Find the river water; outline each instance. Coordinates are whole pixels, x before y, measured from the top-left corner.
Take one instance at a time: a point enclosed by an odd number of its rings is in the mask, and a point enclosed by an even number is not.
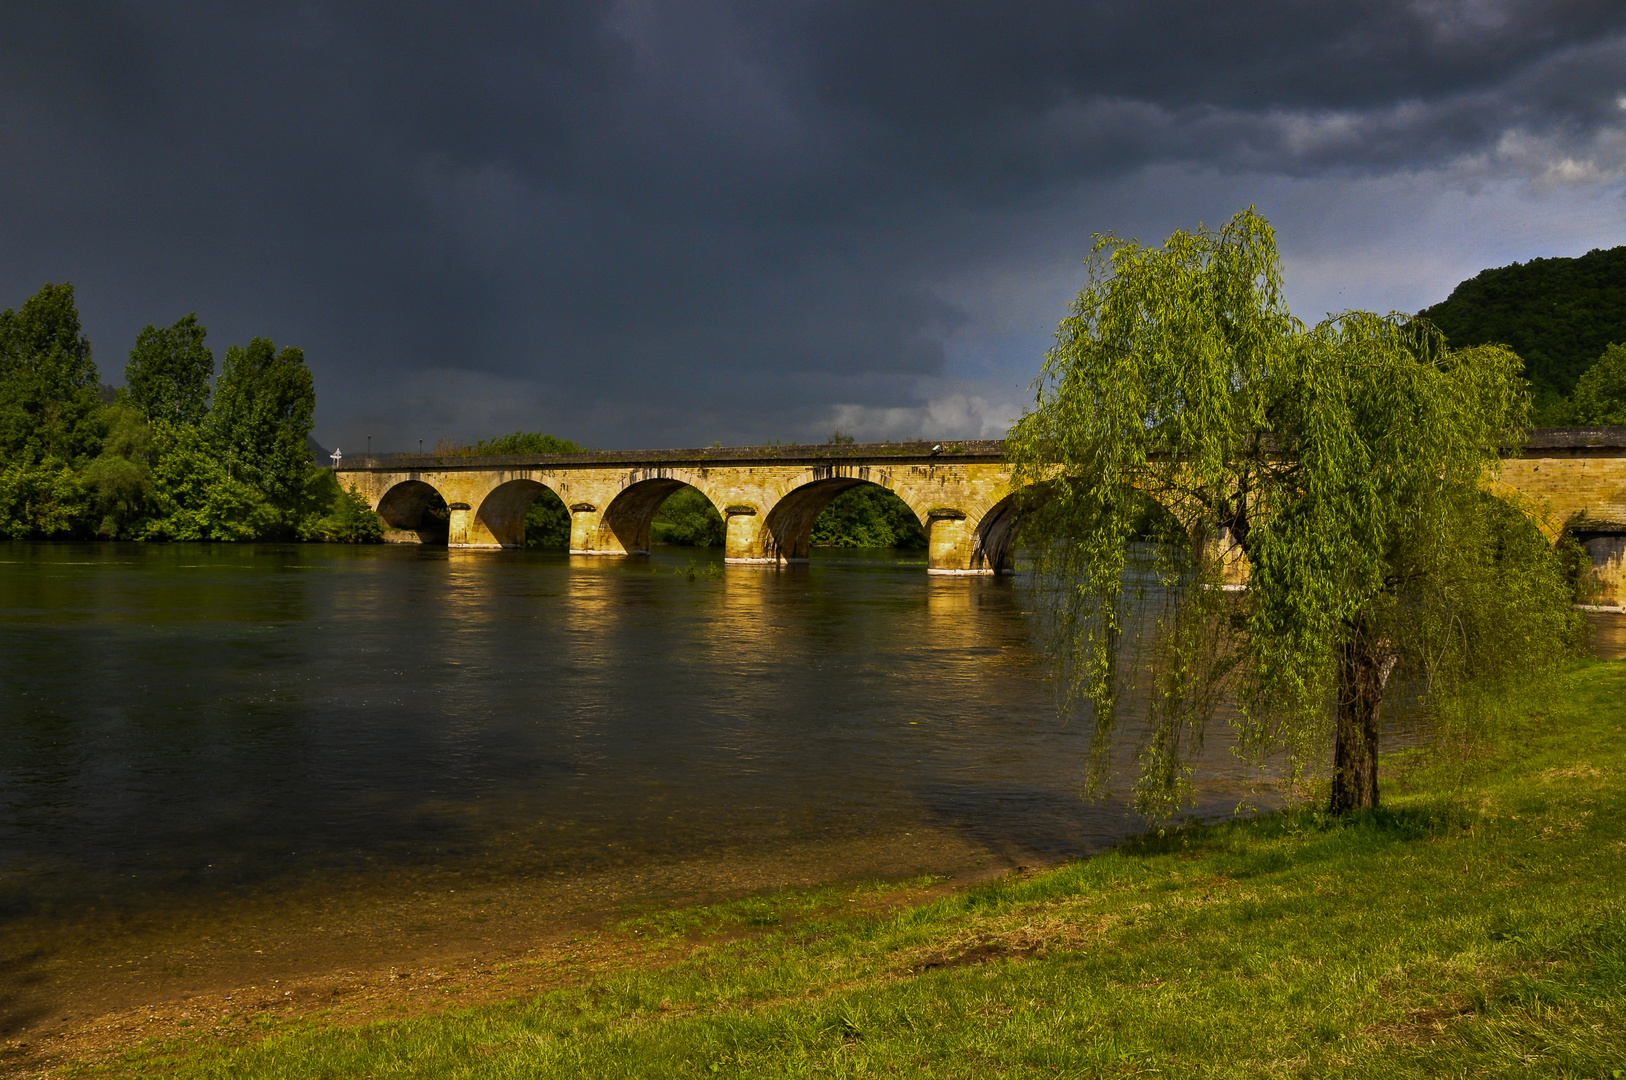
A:
[[[929,577],[918,554],[817,552],[808,567],[722,566],[720,553],[675,549],[632,560],[402,546],[0,545],[0,896],[0,1030],[62,1005],[37,1001],[46,983],[67,986],[187,939],[191,959],[141,984],[186,989],[247,963],[307,965],[574,925],[655,904],[822,882],[928,874],[959,880],[1097,851],[1141,827],[1117,797],[1089,803],[1079,793],[1089,725],[1059,720],[1036,654],[1024,578]],[[1249,772],[1212,739],[1197,813],[1226,814],[1251,792]],[[423,897],[460,891],[467,905],[430,911]],[[122,975],[83,993],[117,1004]]]

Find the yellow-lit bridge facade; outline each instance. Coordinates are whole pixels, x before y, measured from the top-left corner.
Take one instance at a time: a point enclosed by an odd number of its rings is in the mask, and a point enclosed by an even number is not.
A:
[[[1016,513],[1010,470],[999,440],[609,452],[503,457],[382,456],[345,462],[338,475],[343,486],[357,488],[379,514],[390,541],[416,543],[444,536],[453,549],[523,548],[526,511],[544,489],[555,493],[571,513],[570,549],[573,554],[619,556],[648,553],[654,515],[667,497],[686,484],[707,497],[726,522],[725,558],[734,563],[793,563],[807,561],[814,521],[843,491],[868,482],[893,492],[914,512],[928,536],[928,571],[940,574],[993,574],[1011,569]],[[1520,455],[1507,458],[1491,486],[1496,493],[1517,500],[1551,538],[1567,529],[1587,548],[1604,589],[1599,603],[1620,604],[1626,597],[1626,428],[1537,429]],[[437,494],[449,511],[445,526],[426,517]]]

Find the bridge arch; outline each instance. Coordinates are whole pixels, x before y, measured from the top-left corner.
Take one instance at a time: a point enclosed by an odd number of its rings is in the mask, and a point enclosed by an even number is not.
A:
[[[448,541],[447,499],[436,486],[415,477],[394,483],[380,497],[375,507],[383,526],[386,541],[412,543],[440,544]]]
[[[866,484],[872,484],[897,494],[889,485],[867,477],[839,475],[813,479],[784,493],[768,511],[763,522],[764,542],[779,562],[807,562],[810,556],[812,530],[820,514],[841,494]],[[926,524],[915,507],[910,506],[911,511],[924,528]]]
[[[573,554],[649,554],[654,516],[669,497],[685,487],[694,488],[726,517],[725,508],[720,505],[705,476],[683,470],[642,470],[628,476],[608,504],[600,507],[587,503],[572,504],[572,533],[571,550]]]
[[[475,510],[470,529],[470,544],[477,546],[500,546],[506,548],[523,548],[526,544],[526,517],[533,503],[540,497],[559,498],[559,492],[549,484],[530,477],[517,477],[499,483],[484,494]]]

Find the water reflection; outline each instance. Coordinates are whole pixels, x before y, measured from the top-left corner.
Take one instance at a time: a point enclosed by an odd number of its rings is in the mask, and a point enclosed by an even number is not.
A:
[[[1119,802],[1086,803],[1079,796],[1088,725],[1058,721],[1033,648],[1020,579],[930,577],[909,557],[819,554],[808,567],[724,566],[715,554],[683,551],[637,560],[391,549],[11,544],[0,551],[0,673],[7,689],[0,741],[0,901],[12,913],[91,896],[113,903],[273,880],[291,873],[347,874],[459,861],[499,874],[579,874],[602,868],[922,831],[954,837],[1012,862],[1056,858],[1094,849],[1135,826]],[[1201,810],[1222,813],[1247,791],[1251,774],[1214,738]],[[1626,656],[1626,619],[1592,615],[1599,655]]]

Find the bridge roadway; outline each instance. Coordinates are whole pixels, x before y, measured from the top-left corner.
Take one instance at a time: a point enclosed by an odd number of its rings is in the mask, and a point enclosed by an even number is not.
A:
[[[472,456],[382,455],[345,461],[337,474],[342,484],[356,487],[381,516],[389,541],[438,542],[443,528],[449,546],[473,550],[523,546],[525,511],[545,488],[558,495],[570,512],[572,554],[621,556],[648,552],[653,517],[664,499],[686,484],[708,497],[726,521],[726,560],[741,563],[791,563],[807,560],[813,521],[839,493],[872,482],[893,491],[914,512],[928,535],[928,572],[944,574],[994,574],[1011,568],[1014,518],[1010,476],[1001,441],[958,441],[591,452],[567,455]],[[1621,579],[1626,548],[1626,427],[1537,429],[1521,455],[1508,458],[1491,486],[1497,494],[1518,499],[1550,538],[1567,528],[1586,546],[1606,591],[1599,601],[1618,605],[1626,596]],[[450,520],[443,525],[426,514],[436,494],[446,502]]]

